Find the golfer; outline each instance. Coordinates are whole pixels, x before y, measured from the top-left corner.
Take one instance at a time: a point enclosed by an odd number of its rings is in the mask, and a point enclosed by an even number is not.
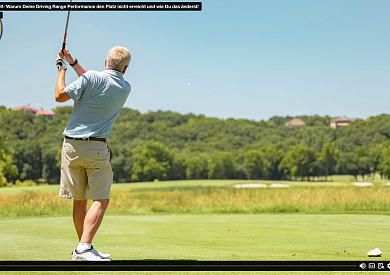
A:
[[[113,177],[110,161],[110,155],[106,140],[110,135],[114,123],[126,101],[131,90],[130,84],[123,79],[131,59],[130,53],[126,48],[117,46],[110,50],[105,61],[106,70],[101,72],[93,71],[86,71],[71,54],[68,50],[60,51],[57,57],[56,63],[58,74],[55,90],[55,101],[60,102],[65,102],[71,99],[74,101],[73,109],[67,125],[63,133],[64,137],[61,159],[61,176],[59,196],[73,200],[73,219],[80,243],[72,253],[72,259],[76,261],[110,261],[110,255],[98,252],[92,245],[92,241],[101,223],[109,203],[111,186]],[[68,86],[65,85],[65,77],[68,62],[73,67],[79,78]],[[88,199],[94,200],[87,213],[86,207]]]

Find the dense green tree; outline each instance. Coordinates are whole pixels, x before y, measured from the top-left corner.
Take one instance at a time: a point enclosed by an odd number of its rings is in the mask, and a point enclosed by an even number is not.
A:
[[[172,166],[168,173],[168,178],[166,179],[172,180],[176,180],[185,179],[186,177],[187,164],[186,163],[187,158],[187,154],[183,152],[179,152],[176,148],[173,153],[173,157]]]
[[[379,169],[379,165],[383,162],[383,146],[381,145],[371,148],[369,148],[367,153],[368,153],[369,164],[372,175],[372,178],[374,178]]]
[[[3,131],[4,127],[2,118],[3,118],[7,111],[6,109],[0,107],[0,162],[0,187],[7,186],[8,182],[6,176],[16,176],[18,172],[16,167],[13,163],[12,155],[11,150],[9,147],[9,143],[4,136]]]
[[[283,151],[278,149],[272,145],[266,145],[254,150],[250,150],[245,153],[245,161],[243,165],[247,180],[248,179],[265,179],[280,180],[284,178],[283,171],[278,168],[283,157]]]
[[[41,157],[42,165],[42,170],[41,177],[47,181],[48,183],[53,184],[59,183],[60,179],[60,164],[59,160],[61,153],[61,149],[57,147],[44,147],[42,150],[42,159]]]
[[[264,179],[268,177],[268,170],[270,165],[267,161],[263,153],[259,150],[251,150],[245,153],[245,155],[244,170],[248,179],[252,180],[255,179]]]
[[[316,159],[315,153],[313,149],[303,144],[299,144],[294,146],[288,151],[283,159],[280,164],[279,168],[287,174],[291,174],[291,176],[295,177],[299,177],[303,180],[306,176],[309,181],[313,173],[314,166],[313,166]]]
[[[114,181],[122,183],[123,182],[130,182],[131,180],[133,165],[134,165],[133,152],[136,147],[145,143],[145,142],[141,140],[136,138],[126,142],[119,140],[110,139],[109,144],[113,154],[113,157],[111,163],[112,168],[114,176]]]
[[[283,150],[277,149],[276,146],[272,145],[261,148],[261,152],[264,154],[267,166],[267,170],[268,170],[266,179],[276,180],[280,180],[284,179],[285,176],[282,170],[279,169],[279,166],[283,158],[284,154]]]
[[[339,156],[339,150],[335,148],[335,144],[332,142],[328,142],[323,145],[322,151],[318,153],[317,159],[319,164],[325,173],[325,181],[327,181],[327,178],[329,174],[334,174],[337,163],[337,160]]]
[[[362,176],[363,180],[365,176],[366,175],[370,174],[371,170],[371,162],[369,156],[368,149],[363,147],[359,147],[355,149],[354,153],[356,156],[357,163],[358,167],[358,174]]]
[[[390,146],[387,146],[383,148],[382,153],[382,158],[383,156],[382,162],[378,165],[379,172],[381,175],[387,177],[385,178],[390,178]]]
[[[19,172],[19,176],[21,180],[25,180],[29,179],[36,180],[40,179],[42,174],[43,169],[42,156],[41,142],[38,140],[32,140],[29,142],[19,140],[16,144],[14,158],[15,165],[17,166]]]
[[[132,168],[132,174],[131,178],[136,181],[150,181],[156,179],[163,180],[167,178],[168,172],[171,167],[172,163],[172,153],[168,147],[161,143],[151,140],[142,145],[136,147],[133,152],[133,156],[134,164]]]
[[[306,125],[313,126],[322,126],[329,127],[331,122],[331,117],[327,116],[323,117],[316,115],[308,117],[300,117],[305,121]]]
[[[2,142],[1,132],[0,134],[0,187],[7,186],[8,182],[6,176],[16,176],[17,174],[17,169],[15,165],[13,165],[12,155],[10,153],[6,146],[5,142]]]
[[[204,153],[200,153],[200,154],[193,155],[188,157],[186,161],[186,178],[189,179],[207,179],[207,174],[208,158],[209,158],[208,154]]]
[[[214,154],[208,159],[208,164],[207,168],[208,172],[208,178],[211,179],[233,179],[235,175],[235,171],[233,159],[231,153],[227,152],[218,152]]]
[[[346,174],[354,176],[356,180],[359,173],[359,167],[357,155],[353,152],[343,152],[345,153],[340,153],[340,156],[337,165],[337,169],[340,175],[341,174]]]
[[[294,118],[290,116],[284,117],[278,116],[274,116],[269,119],[269,121],[274,123],[274,125],[279,126],[284,126],[284,124]]]
[[[135,180],[174,179],[236,178],[283,179],[327,176],[334,173],[366,176],[377,172],[386,177],[390,177],[386,165],[390,163],[385,153],[390,145],[390,115],[382,115],[352,122],[348,127],[329,128],[331,117],[309,116],[298,116],[306,123],[305,127],[288,128],[283,125],[294,117],[274,117],[266,121],[258,121],[243,119],[220,119],[191,114],[182,115],[174,112],[157,110],[142,114],[138,111],[123,107],[108,141],[115,155],[111,163],[115,182],[127,182]],[[59,158],[63,138],[62,133],[72,112],[72,107],[66,106],[54,109],[56,116],[53,121],[26,111],[12,111],[0,106],[0,130],[3,136],[0,147],[7,150],[2,172],[8,181],[45,179],[48,183],[58,183],[60,175]],[[166,152],[169,160],[159,159],[157,151]],[[156,142],[162,146],[153,148],[145,146],[149,142]]]

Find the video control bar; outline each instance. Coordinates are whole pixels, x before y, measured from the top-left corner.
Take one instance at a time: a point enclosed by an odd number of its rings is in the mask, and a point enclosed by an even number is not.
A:
[[[50,261],[0,261],[0,271],[390,271],[390,262],[378,261],[282,261],[208,261],[178,260],[157,260],[147,259],[145,260],[123,261],[97,262]]]

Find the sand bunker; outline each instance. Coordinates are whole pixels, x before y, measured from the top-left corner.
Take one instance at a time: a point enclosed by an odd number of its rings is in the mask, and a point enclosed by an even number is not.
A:
[[[353,185],[362,187],[367,186],[373,186],[373,184],[369,182],[356,182],[351,184],[353,184]]]
[[[271,184],[270,187],[273,188],[284,188],[291,187],[287,184]]]
[[[235,188],[267,188],[267,185],[265,184],[258,184],[252,183],[254,184],[238,184],[232,186]]]

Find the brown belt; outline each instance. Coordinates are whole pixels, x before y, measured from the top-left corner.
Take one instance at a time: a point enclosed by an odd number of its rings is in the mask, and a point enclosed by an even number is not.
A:
[[[78,140],[92,140],[97,141],[106,142],[106,139],[104,138],[100,138],[90,137],[85,139],[81,138],[74,138],[66,136],[63,137],[67,139]]]

